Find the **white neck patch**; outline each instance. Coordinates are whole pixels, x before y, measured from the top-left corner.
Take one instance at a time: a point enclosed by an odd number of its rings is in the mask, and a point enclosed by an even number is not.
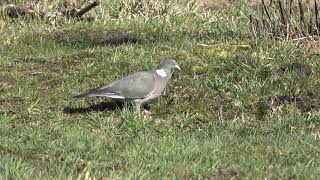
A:
[[[159,76],[163,77],[163,78],[167,76],[167,73],[163,70],[165,69],[157,69],[156,72]]]

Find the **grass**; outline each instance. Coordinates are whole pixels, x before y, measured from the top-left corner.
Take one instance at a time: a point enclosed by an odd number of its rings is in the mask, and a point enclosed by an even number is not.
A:
[[[131,0],[120,3],[113,1],[102,3],[94,12],[98,20],[93,22],[67,22],[55,25],[37,20],[11,22],[7,19],[1,19],[0,40],[0,157],[0,179],[24,178],[51,179],[99,179],[103,178],[120,179],[147,179],[156,178],[173,179],[224,179],[236,178],[247,179],[316,179],[320,176],[319,115],[319,57],[302,44],[292,41],[268,41],[261,39],[252,41],[248,36],[249,19],[245,15],[252,10],[244,5],[216,12],[201,8],[195,4],[170,1],[170,6],[164,1],[137,1]],[[134,72],[154,69],[164,58],[175,58],[182,68],[180,73],[175,72],[164,95],[150,107],[155,114],[150,117],[145,117],[127,108],[120,109],[107,99],[97,98],[82,100],[71,99],[71,94],[108,83]],[[275,73],[280,64],[294,62],[307,63],[314,69],[310,77],[291,72],[281,74]],[[114,45],[104,45],[99,41],[111,39],[109,33],[118,30],[140,39],[137,44],[128,43]],[[276,105],[267,100],[282,95],[299,96],[305,108],[300,109],[297,102],[282,101]],[[266,106],[260,106],[261,102],[266,102]]]

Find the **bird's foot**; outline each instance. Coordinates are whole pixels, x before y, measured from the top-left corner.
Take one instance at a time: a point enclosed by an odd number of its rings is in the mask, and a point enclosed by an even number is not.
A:
[[[145,116],[151,116],[153,113],[152,112],[145,109],[144,108],[143,113]]]

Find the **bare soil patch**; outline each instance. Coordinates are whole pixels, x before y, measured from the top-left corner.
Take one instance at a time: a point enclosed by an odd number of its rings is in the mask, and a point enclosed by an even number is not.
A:
[[[55,62],[50,62],[52,63],[47,63],[46,67],[52,72],[55,73],[60,73],[62,70],[62,65],[61,64],[63,63]]]
[[[0,84],[5,85],[14,85],[16,81],[15,79],[8,77],[4,76],[0,76]]]
[[[309,94],[301,95],[285,95],[271,96],[265,99],[261,99],[257,104],[257,110],[256,115],[257,119],[263,119],[266,114],[267,114],[269,110],[271,110],[280,106],[292,104],[300,111],[304,113],[306,113],[312,111],[318,111],[320,106],[318,98],[312,93],[307,93]]]
[[[240,179],[240,173],[238,171],[234,170],[219,170],[219,171],[210,177],[209,178],[209,179],[214,180],[221,180],[236,179]]]
[[[307,65],[308,64],[297,63],[294,63],[290,64],[284,64],[279,67],[278,72],[279,73],[292,72],[296,72],[298,74],[304,75],[308,76],[311,75],[312,71],[311,66]]]

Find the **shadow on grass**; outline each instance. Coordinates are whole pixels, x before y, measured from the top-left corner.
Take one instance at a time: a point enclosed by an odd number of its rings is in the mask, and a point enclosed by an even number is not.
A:
[[[63,110],[64,113],[69,114],[78,114],[92,112],[110,111],[113,111],[118,109],[122,109],[124,106],[124,104],[120,102],[112,101],[108,102],[102,102],[97,104],[91,105],[87,107],[74,108],[72,107],[65,107]]]
[[[93,46],[97,45],[100,46],[118,46],[124,44],[141,44],[144,40],[144,39],[136,34],[123,29],[98,30],[90,29],[86,29],[88,30],[72,30],[74,31],[68,30],[63,30],[55,31],[55,32],[51,34],[51,38],[56,41],[58,42],[70,44],[78,46],[81,45],[84,47]]]

